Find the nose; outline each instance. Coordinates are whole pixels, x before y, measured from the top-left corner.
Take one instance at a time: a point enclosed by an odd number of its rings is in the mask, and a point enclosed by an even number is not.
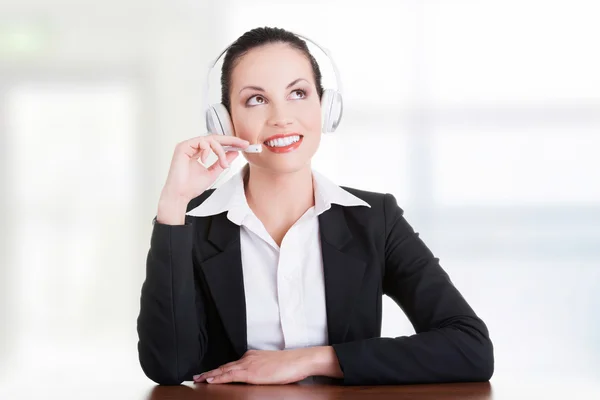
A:
[[[272,109],[271,114],[268,121],[269,125],[276,127],[284,127],[292,123],[292,119],[287,111],[286,113],[285,107],[280,105],[273,105],[271,109]]]

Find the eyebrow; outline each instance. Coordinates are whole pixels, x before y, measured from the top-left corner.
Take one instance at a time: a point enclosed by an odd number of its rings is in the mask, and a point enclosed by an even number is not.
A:
[[[262,92],[266,92],[265,91],[263,88],[256,86],[245,86],[240,90],[238,94],[242,92],[243,90],[247,89],[251,89]],[[309,82],[305,79],[303,78],[299,78],[289,83],[286,87],[286,89],[288,89],[298,83],[298,82],[303,80]]]

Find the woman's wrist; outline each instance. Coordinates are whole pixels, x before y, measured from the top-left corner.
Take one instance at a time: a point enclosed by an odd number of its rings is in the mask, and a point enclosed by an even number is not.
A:
[[[189,200],[178,197],[173,197],[161,195],[159,202],[157,213],[157,221],[160,223],[170,225],[181,225],[185,224],[185,216]]]
[[[307,376],[324,376],[334,378],[343,378],[343,373],[340,367],[337,356],[332,346],[319,346],[306,349],[309,354],[307,358]]]

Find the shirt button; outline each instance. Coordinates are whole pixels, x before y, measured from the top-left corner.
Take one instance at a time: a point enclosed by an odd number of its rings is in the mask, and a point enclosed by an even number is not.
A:
[[[284,271],[286,272],[282,272],[282,276],[285,281],[288,282],[292,280],[292,271],[288,270]]]

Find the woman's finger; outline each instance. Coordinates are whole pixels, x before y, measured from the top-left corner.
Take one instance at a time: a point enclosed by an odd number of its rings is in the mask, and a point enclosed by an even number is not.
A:
[[[195,142],[189,141],[185,141],[178,144],[176,148],[176,152],[179,151],[183,151],[188,157],[193,158],[203,149],[210,148],[210,145],[206,139],[202,139]]]
[[[247,370],[243,369],[236,370],[231,370],[223,374],[217,376],[213,378],[207,378],[207,382],[211,384],[227,383],[232,382],[247,382],[248,375]]]
[[[242,363],[236,362],[232,362],[234,363],[229,363],[222,366],[214,370],[208,371],[200,375],[194,376],[194,381],[200,383],[198,382],[203,382],[210,378],[214,378],[228,373],[231,371],[235,371],[245,369],[245,367]]]
[[[225,151],[224,150],[220,143],[215,140],[210,140],[210,145],[213,151],[218,157],[221,164],[223,168],[228,168],[229,166],[228,160],[227,160]]]
[[[250,143],[246,140],[244,140],[238,137],[221,135],[210,135],[209,137],[214,140],[223,145],[229,145],[237,147],[244,148],[250,145]]]
[[[192,143],[197,143],[203,140],[214,140],[218,142],[223,145],[227,145],[238,146],[243,148],[247,147],[250,143],[248,141],[235,136],[231,136],[214,134],[208,134],[210,135],[201,136],[187,140]]]
[[[238,146],[244,148],[251,144],[247,141],[234,136],[229,136],[213,134],[199,136],[191,138],[179,143],[180,147],[184,148],[189,157],[193,157],[197,151],[206,147],[210,142],[211,139],[225,145],[229,145]]]
[[[217,161],[212,164],[208,169],[208,170],[211,174],[211,176],[215,177],[219,175],[224,169],[221,164],[221,163]],[[240,154],[237,152],[229,152],[226,154],[226,158],[229,164],[235,160],[235,158]]]
[[[194,382],[198,383],[206,381],[209,378],[214,378],[214,377],[222,374],[226,372],[220,367],[218,368],[213,370],[207,371],[199,375],[193,377],[194,381]]]
[[[211,151],[209,147],[208,149],[204,149],[200,152],[199,156],[202,163],[205,164],[206,161]]]

